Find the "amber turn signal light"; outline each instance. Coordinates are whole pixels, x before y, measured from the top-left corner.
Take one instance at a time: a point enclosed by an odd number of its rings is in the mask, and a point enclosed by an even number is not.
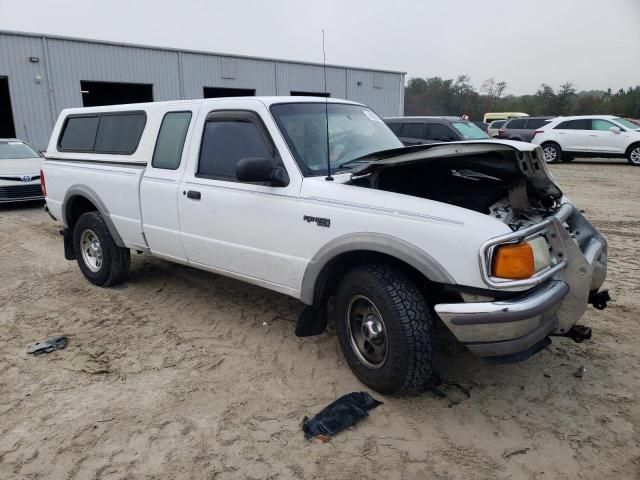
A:
[[[535,272],[535,266],[533,250],[531,246],[527,243],[520,243],[516,244],[502,245],[496,248],[493,258],[492,273],[494,277],[509,279],[525,279],[531,277]]]

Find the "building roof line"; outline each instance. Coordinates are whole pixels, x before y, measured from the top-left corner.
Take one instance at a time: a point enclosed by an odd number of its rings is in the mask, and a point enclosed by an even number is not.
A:
[[[141,44],[84,38],[31,32],[4,30],[0,30],[0,34],[59,40],[124,47],[145,49],[193,54],[197,54],[242,59],[268,61],[282,63],[297,64],[323,67],[323,63],[305,61],[291,60],[269,57],[252,56],[248,55],[215,52],[211,51],[157,46]],[[336,64],[327,64],[326,66],[332,68],[339,68],[373,72],[399,74],[406,75],[407,72],[401,71],[352,66]]]

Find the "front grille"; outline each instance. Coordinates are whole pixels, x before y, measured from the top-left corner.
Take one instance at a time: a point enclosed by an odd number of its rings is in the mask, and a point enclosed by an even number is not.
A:
[[[0,200],[6,200],[26,198],[35,197],[42,197],[43,195],[42,190],[40,184],[33,184],[31,185],[1,186],[0,187]]]

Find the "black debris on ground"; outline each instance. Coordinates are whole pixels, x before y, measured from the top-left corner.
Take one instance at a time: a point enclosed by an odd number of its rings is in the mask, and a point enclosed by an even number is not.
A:
[[[52,336],[43,341],[38,342],[28,348],[27,353],[34,355],[39,355],[43,353],[49,353],[53,351],[63,349],[66,347],[68,340],[66,336]]]
[[[353,425],[362,419],[368,416],[368,410],[375,408],[383,403],[373,398],[366,392],[354,392],[345,395],[339,398],[326,407],[310,419],[305,416],[302,422],[302,429],[307,440],[314,438],[324,442],[328,441],[330,437]]]

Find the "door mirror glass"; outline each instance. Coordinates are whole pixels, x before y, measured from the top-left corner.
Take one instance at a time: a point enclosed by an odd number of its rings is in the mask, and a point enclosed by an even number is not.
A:
[[[289,179],[285,170],[281,167],[273,167],[273,159],[266,157],[248,157],[238,161],[236,168],[236,179],[242,182],[258,182],[262,183],[267,182],[275,186],[285,186],[289,183]]]
[[[616,126],[613,126],[609,128],[610,131],[614,133],[620,133],[621,131],[621,129],[620,128]]]

